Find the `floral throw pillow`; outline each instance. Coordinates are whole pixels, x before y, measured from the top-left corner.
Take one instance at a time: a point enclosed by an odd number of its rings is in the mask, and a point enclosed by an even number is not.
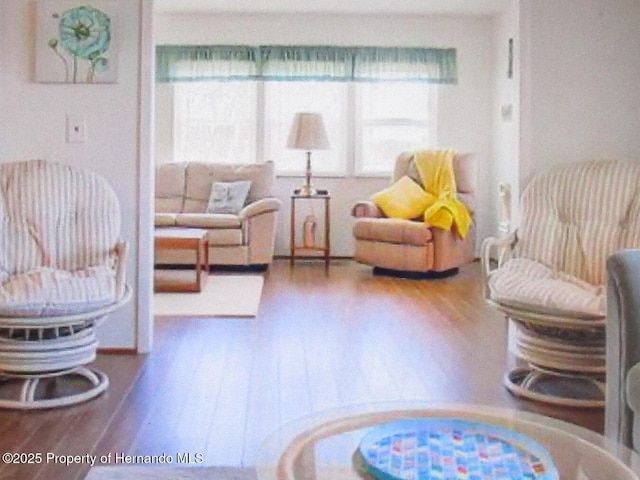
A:
[[[234,182],[216,182],[212,184],[211,192],[206,211],[212,213],[237,214],[244,207],[251,185],[251,181],[238,181]]]

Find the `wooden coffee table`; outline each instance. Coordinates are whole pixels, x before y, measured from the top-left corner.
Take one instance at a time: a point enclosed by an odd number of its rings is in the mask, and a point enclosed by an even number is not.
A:
[[[154,272],[154,291],[159,292],[201,292],[208,273],[208,247],[207,230],[190,228],[155,228],[154,233],[154,250],[193,250],[195,254],[195,276],[192,281],[186,279],[175,270],[170,273],[164,272]]]

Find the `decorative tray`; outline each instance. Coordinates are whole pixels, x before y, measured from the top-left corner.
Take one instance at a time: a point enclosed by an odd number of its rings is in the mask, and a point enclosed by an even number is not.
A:
[[[354,456],[354,463],[357,469],[366,476],[378,480],[435,480],[559,480],[559,475],[547,450],[532,438],[511,430],[491,424],[448,418],[421,418],[396,421],[373,428],[363,438]]]

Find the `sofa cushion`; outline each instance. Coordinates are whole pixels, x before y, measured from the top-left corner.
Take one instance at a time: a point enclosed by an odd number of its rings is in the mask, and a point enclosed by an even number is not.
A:
[[[273,160],[264,163],[248,164],[241,165],[237,164],[225,164],[194,162],[188,163],[186,170],[185,199],[183,209],[184,213],[204,213],[209,200],[212,184],[216,182],[232,182],[244,180],[251,181],[251,187],[248,194],[247,203],[251,203],[261,198],[272,196],[275,174],[275,168]]]
[[[208,228],[212,229],[221,228],[240,228],[242,224],[241,220],[237,215],[229,214],[208,214],[188,213],[176,214],[176,225],[183,227]]]
[[[207,235],[208,241],[210,247],[229,246],[239,246],[243,245],[243,230],[238,228],[232,228],[228,229],[224,228],[217,228],[214,230],[209,230]]]
[[[236,166],[228,171],[220,172],[223,176],[222,181],[251,180],[251,185],[247,199],[247,203],[251,203],[263,198],[274,196],[275,166],[274,161],[268,161],[263,163],[243,165]]]
[[[176,219],[177,213],[155,213],[154,218],[154,226],[159,227],[176,226]]]
[[[416,221],[398,219],[382,218],[359,218],[354,222],[353,233],[355,238],[359,240],[369,240],[397,244],[402,244],[416,246],[424,246],[429,244],[432,239],[432,233],[429,227],[422,222]]]
[[[35,316],[53,316],[85,313],[112,304],[116,300],[114,272],[109,267],[100,266],[69,272],[46,267],[38,268],[28,272],[11,276],[0,288],[0,316],[30,317]]]
[[[498,303],[517,308],[522,308],[555,315],[580,316],[602,318],[605,314],[605,294],[603,286],[595,286],[569,274],[556,271],[538,262],[522,258],[516,258],[509,261],[491,273],[488,281],[492,299]]]
[[[186,170],[185,192],[184,192],[185,198],[182,213],[202,213],[206,212],[206,207],[208,203],[211,191],[211,184],[219,179],[212,179],[211,169],[211,165],[206,163],[192,162],[188,162]]]
[[[185,173],[186,167],[186,163],[169,163],[158,166],[155,171],[155,212],[160,213],[178,213],[182,211],[185,191],[185,181],[186,177]]]
[[[206,210],[207,213],[238,214],[244,206],[252,182],[245,180],[233,182],[214,182],[211,187],[211,191],[210,196]]]

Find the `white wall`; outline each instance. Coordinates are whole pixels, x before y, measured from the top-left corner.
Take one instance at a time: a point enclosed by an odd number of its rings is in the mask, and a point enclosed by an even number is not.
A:
[[[520,22],[523,47],[521,149],[521,185],[526,185],[534,174],[557,164],[596,158],[627,158],[640,159],[640,89],[638,83],[640,75],[640,3],[636,0],[619,0],[603,2],[598,0],[521,0]]]
[[[511,231],[517,224],[517,218],[519,202],[519,168],[520,104],[520,44],[518,20],[519,16],[519,2],[514,1],[499,15],[495,17],[494,48],[496,53],[495,60],[495,68],[496,74],[493,110],[494,128],[494,153],[491,165],[490,200],[493,214],[492,221],[493,228],[496,233],[500,217],[501,203],[499,195],[499,183],[505,183],[511,186]],[[512,77],[508,78],[508,52],[509,39],[513,39],[512,70]]]
[[[148,290],[150,271],[138,271],[140,227],[147,219],[140,215],[139,188],[140,183],[139,168],[142,161],[139,154],[140,120],[147,113],[140,110],[141,60],[141,0],[135,1],[120,0],[119,31],[119,79],[115,85],[77,85],[43,84],[34,82],[35,2],[27,0],[0,1],[0,116],[4,119],[0,125],[0,162],[37,158],[56,160],[92,170],[106,177],[114,188],[121,202],[123,222],[122,235],[130,244],[130,255],[128,265],[128,280],[137,291]],[[115,314],[100,329],[101,346],[129,348],[136,346],[136,324],[139,309],[145,310],[150,300],[148,296],[139,299],[135,299]],[[83,144],[70,144],[65,142],[65,118],[67,114],[85,117],[87,129],[87,141]]]
[[[160,44],[310,44],[457,47],[459,83],[454,86],[443,86],[440,91],[438,109],[438,138],[440,145],[463,151],[476,151],[479,165],[478,220],[479,238],[491,232],[491,218],[489,200],[489,170],[492,148],[492,112],[494,92],[493,23],[491,17],[457,16],[432,16],[426,17],[386,16],[288,15],[194,15],[158,14],[155,19],[156,41]],[[316,186],[330,189],[332,193],[332,255],[351,256],[353,252],[350,209],[355,202],[388,185],[388,179],[316,178]],[[171,156],[171,108],[170,87],[163,85],[156,89],[156,106],[160,121],[156,123],[156,161],[167,161]],[[277,193],[284,202],[276,244],[276,254],[285,256],[289,250],[289,195],[301,182],[301,178],[277,178]]]

